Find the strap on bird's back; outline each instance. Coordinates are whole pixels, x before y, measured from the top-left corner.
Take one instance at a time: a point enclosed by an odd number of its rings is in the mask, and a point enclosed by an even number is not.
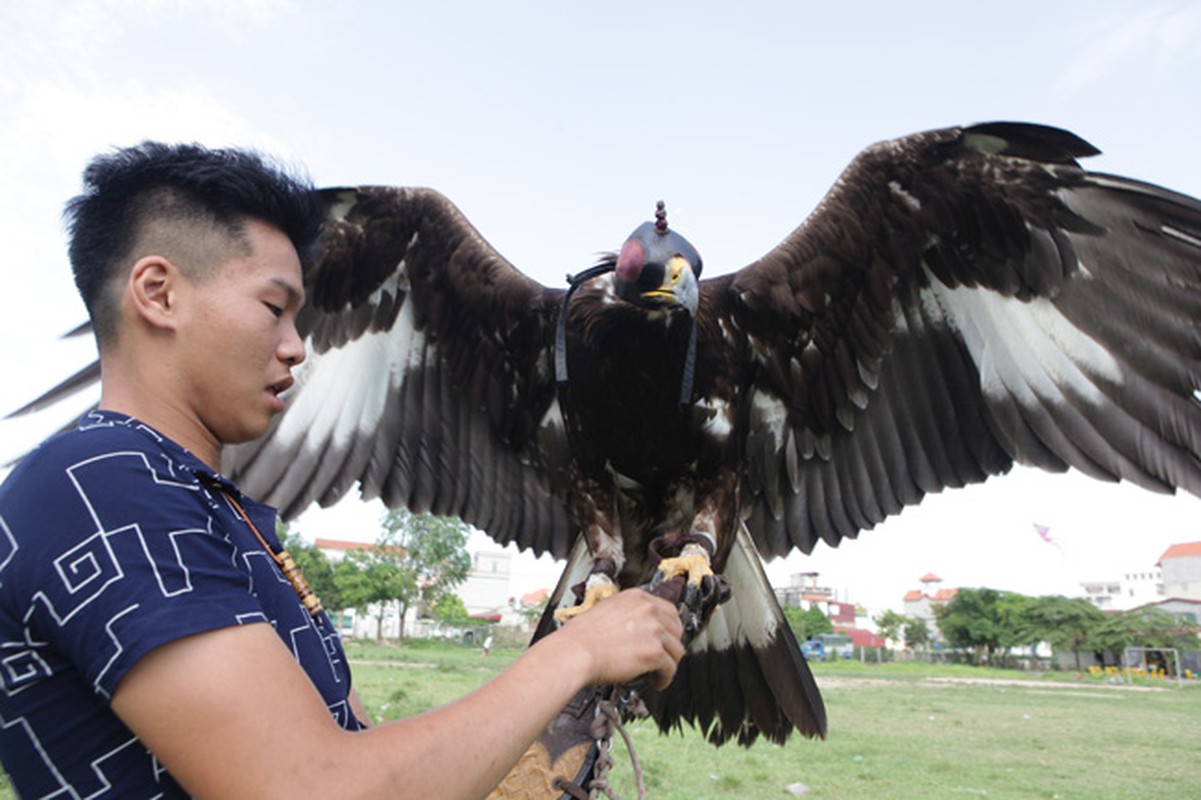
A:
[[[574,275],[569,274],[565,277],[569,285],[563,297],[556,328],[555,349],[555,372],[557,384],[562,385],[568,383],[568,371],[566,351],[566,323],[570,298],[581,285],[592,278],[605,274],[614,270],[616,266],[615,261],[605,261]]]

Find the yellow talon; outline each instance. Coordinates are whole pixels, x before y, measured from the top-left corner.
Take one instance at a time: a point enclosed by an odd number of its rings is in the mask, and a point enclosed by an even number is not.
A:
[[[658,566],[658,570],[664,574],[664,581],[681,574],[687,575],[689,583],[699,587],[704,577],[714,575],[708,553],[697,544],[689,543],[682,548],[680,553],[677,557],[663,559]]]
[[[554,620],[562,625],[571,618],[587,610],[602,600],[617,594],[619,590],[615,583],[606,576],[602,575],[590,577],[587,583],[583,600],[577,605],[559,609],[554,612]]]

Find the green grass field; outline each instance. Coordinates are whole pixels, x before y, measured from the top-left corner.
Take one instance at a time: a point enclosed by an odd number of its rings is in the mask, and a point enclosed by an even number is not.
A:
[[[810,798],[878,798],[893,800],[970,797],[1099,800],[1201,797],[1201,685],[1187,683],[1183,689],[1152,680],[1130,689],[1062,672],[1039,676],[993,669],[909,664],[864,665],[845,663],[813,665],[827,703],[830,731],[827,741],[791,740],[783,747],[760,743],[748,750],[733,745],[715,749],[693,730],[664,737],[650,721],[630,726],[651,798],[781,798],[789,784],[804,784]],[[386,649],[353,648],[352,657],[372,661],[356,665],[356,680],[370,709],[382,720],[412,713],[458,696],[502,669],[517,653],[500,651],[483,660],[476,651],[424,646]],[[636,796],[632,770],[619,743],[612,782],[624,799]]]
[[[826,742],[792,739],[783,747],[760,743],[748,750],[731,745],[716,750],[692,730],[662,737],[651,722],[634,723],[630,730],[646,775],[649,797],[657,800],[709,798],[783,798],[785,786],[799,783],[808,788],[805,797],[826,799],[879,798],[886,800],[957,798],[1100,800],[1201,797],[1201,685],[1145,681],[1133,688],[1119,688],[1092,678],[1074,679],[1070,672],[1033,676],[999,670],[931,665],[851,663],[813,665],[827,703],[831,730]],[[518,653],[499,649],[484,659],[477,650],[421,642],[402,647],[351,644],[348,648],[361,695],[377,721],[398,718],[434,707],[470,691],[504,668]],[[619,742],[611,782],[626,800],[636,796],[632,770]],[[0,798],[15,796],[5,787]]]

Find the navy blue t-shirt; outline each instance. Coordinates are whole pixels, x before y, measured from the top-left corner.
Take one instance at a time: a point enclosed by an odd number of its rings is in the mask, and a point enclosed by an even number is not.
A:
[[[181,637],[240,624],[269,622],[307,673],[339,723],[349,730],[361,727],[349,705],[350,676],[339,637],[323,612],[313,618],[223,492],[232,493],[276,552],[275,510],[246,498],[189,452],[136,420],[110,412],[92,412],[74,430],[51,438],[21,463],[0,488],[0,760],[21,797],[168,798],[188,796],[110,709],[109,700],[119,681],[144,654]],[[172,713],[167,699],[162,713]]]

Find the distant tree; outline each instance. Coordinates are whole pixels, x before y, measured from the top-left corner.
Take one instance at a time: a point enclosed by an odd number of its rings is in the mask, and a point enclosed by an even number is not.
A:
[[[439,622],[449,627],[463,627],[471,625],[473,621],[461,597],[456,594],[447,592],[437,602],[433,610],[433,617]]]
[[[401,606],[402,613],[400,634],[403,639],[403,613],[417,593],[416,577],[399,563],[399,559],[377,540],[376,544],[348,550],[344,559],[335,567],[335,578],[346,605],[357,608],[360,613],[367,614],[374,605],[377,638],[382,640],[384,631],[383,622],[389,604],[396,600]]]
[[[928,624],[924,619],[915,617],[911,618],[903,617],[905,621],[902,634],[906,645],[913,650],[924,651],[931,642],[931,634]]]
[[[811,606],[806,610],[793,606],[788,606],[783,609],[784,614],[798,642],[803,642],[820,634],[833,632],[833,625],[829,618],[815,606]]]
[[[1001,637],[998,645],[1001,665],[1007,660],[1006,652],[1011,648],[1029,643],[1024,634],[1027,623],[1027,610],[1033,599],[1028,596],[1012,592],[1001,592],[997,602],[997,611],[1000,628]]]
[[[293,532],[287,523],[277,520],[276,533],[283,547],[293,558],[309,585],[326,610],[337,610],[346,607],[334,576],[334,566],[321,550],[301,537],[298,532]]]
[[[901,639],[903,630],[908,622],[909,618],[893,610],[889,609],[873,618],[879,635],[886,640],[896,641]]]
[[[1198,645],[1197,627],[1182,622],[1179,618],[1160,609],[1146,608],[1125,611],[1105,616],[1104,620],[1098,625],[1094,633],[1093,646],[1097,649],[1108,649],[1117,654],[1121,654],[1130,646],[1169,648],[1173,647],[1184,650],[1196,649]]]
[[[521,611],[522,616],[530,623],[535,624],[540,620],[549,602],[549,595],[536,603],[523,607]]]
[[[382,638],[382,623],[387,605],[394,602],[398,605],[400,638],[404,637],[404,621],[409,609],[415,606],[431,609],[466,578],[471,566],[471,560],[465,549],[470,529],[465,523],[453,518],[413,514],[403,508],[385,513],[381,523],[383,529],[375,544],[351,550],[334,575],[347,603],[365,612],[370,605],[377,604],[377,635]]]
[[[1099,628],[1105,621],[1106,615],[1087,600],[1077,598],[1071,599],[1060,596],[1043,596],[1030,601],[1026,608],[1022,634],[1023,642],[1031,644],[1046,640],[1055,651],[1074,653],[1076,671],[1082,670],[1080,658],[1081,651],[1096,649],[1093,643]]]
[[[976,589],[960,589],[949,603],[935,609],[937,624],[944,639],[951,645],[974,650],[982,663],[993,663],[995,654],[1019,643],[1023,610],[1029,598],[986,588]]]

